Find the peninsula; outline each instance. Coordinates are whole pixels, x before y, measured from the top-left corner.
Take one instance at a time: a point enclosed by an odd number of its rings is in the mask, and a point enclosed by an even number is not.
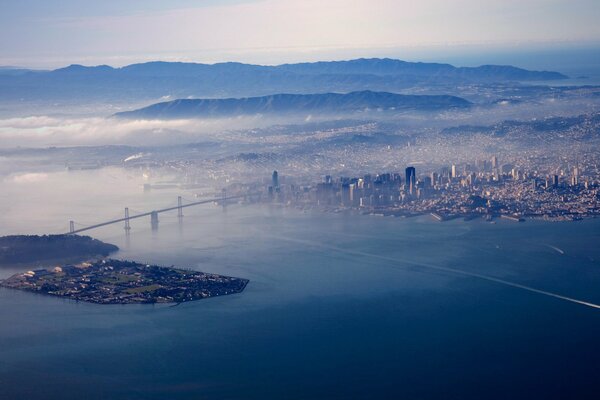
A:
[[[5,265],[11,265],[29,263],[40,263],[49,264],[58,260],[82,261],[99,256],[105,257],[120,249],[116,246],[87,236],[56,234],[58,235],[13,235],[0,237],[0,266]]]

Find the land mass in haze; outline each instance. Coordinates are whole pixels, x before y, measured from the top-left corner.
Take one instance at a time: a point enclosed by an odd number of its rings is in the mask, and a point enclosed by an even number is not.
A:
[[[459,108],[468,108],[472,103],[459,97],[446,95],[406,95],[384,92],[361,91],[343,94],[337,93],[305,94],[279,94],[259,97],[216,99],[180,99],[172,101],[159,103],[133,111],[117,113],[116,117],[127,118],[160,119],[214,117],[227,117],[240,115],[305,113],[312,114],[349,113],[367,111],[437,110]]]
[[[212,64],[169,62],[148,62],[116,68],[107,65],[95,66],[74,65],[50,71],[38,71],[6,68],[0,70],[0,101],[50,101],[102,100],[119,101],[145,100],[167,96],[172,98],[201,97],[239,97],[268,95],[275,93],[302,93],[345,92],[365,90],[397,90],[425,85],[433,86],[478,83],[492,83],[526,81],[544,81],[566,79],[566,75],[551,71],[532,71],[512,66],[486,65],[475,67],[456,67],[449,64],[412,62],[390,59],[373,58],[342,61],[289,64],[274,66],[254,65],[231,62]]]
[[[0,266],[5,265],[11,265],[27,263],[41,263],[67,259],[72,260],[82,260],[97,256],[106,256],[118,250],[118,247],[87,236],[69,235],[13,235],[0,237]]]
[[[195,271],[143,264],[134,262],[108,259],[98,261],[57,267],[50,270],[42,269],[16,274],[5,280],[0,282],[0,286],[83,301],[101,304],[178,303],[211,297],[238,293],[244,290],[249,280]]]

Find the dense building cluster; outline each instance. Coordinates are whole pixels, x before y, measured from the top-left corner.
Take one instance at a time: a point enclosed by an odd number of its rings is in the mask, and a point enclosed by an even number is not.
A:
[[[488,218],[503,216],[514,218],[578,219],[599,214],[600,185],[597,176],[583,175],[579,167],[575,166],[569,171],[550,175],[534,171],[525,171],[510,164],[500,164],[496,156],[488,160],[480,160],[473,164],[453,165],[420,175],[414,167],[408,166],[403,173],[385,173],[374,175],[367,174],[361,177],[338,177],[326,176],[322,182],[305,185],[291,183],[280,185],[278,172],[274,172],[266,197],[261,200],[305,207],[316,206],[327,209],[355,209],[370,213],[378,213],[394,215],[412,215],[430,213],[440,219],[456,217],[475,217],[480,216]]]
[[[104,304],[164,303],[193,301],[209,297],[238,293],[244,290],[249,280],[195,271],[141,264],[135,262],[106,259],[97,262],[43,269],[16,274],[4,281],[0,282],[1,286],[69,298],[75,300]]]

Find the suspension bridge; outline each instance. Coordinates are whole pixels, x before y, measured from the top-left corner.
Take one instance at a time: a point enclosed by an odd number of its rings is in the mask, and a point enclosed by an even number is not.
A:
[[[225,207],[226,201],[249,197],[246,195],[226,196],[224,191],[222,196],[213,198],[190,202],[184,204],[182,196],[178,196],[177,205],[151,211],[138,213],[131,215],[128,207],[125,207],[123,217],[117,218],[78,228],[76,226],[75,221],[71,220],[69,223],[69,232],[65,233],[68,235],[77,234],[83,232],[118,223],[124,223],[124,228],[127,232],[131,229],[130,222],[133,219],[137,219],[149,216],[152,227],[158,227],[158,214],[177,210],[178,217],[183,218],[183,209],[189,207],[216,202],[220,203]]]

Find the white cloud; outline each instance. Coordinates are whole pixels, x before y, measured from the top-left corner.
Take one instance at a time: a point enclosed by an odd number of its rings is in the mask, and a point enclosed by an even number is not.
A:
[[[8,181],[15,183],[21,184],[25,184],[38,183],[46,180],[49,176],[45,173],[23,173],[19,174],[13,175],[7,178]]]
[[[62,118],[46,116],[0,119],[0,148],[62,146],[97,145],[118,144],[144,146],[153,145],[169,145],[211,140],[227,140],[226,135],[227,130],[251,127],[258,127],[273,123],[273,119],[266,119],[259,116],[251,117],[237,117],[229,119],[152,120],[129,120],[113,118]]]

